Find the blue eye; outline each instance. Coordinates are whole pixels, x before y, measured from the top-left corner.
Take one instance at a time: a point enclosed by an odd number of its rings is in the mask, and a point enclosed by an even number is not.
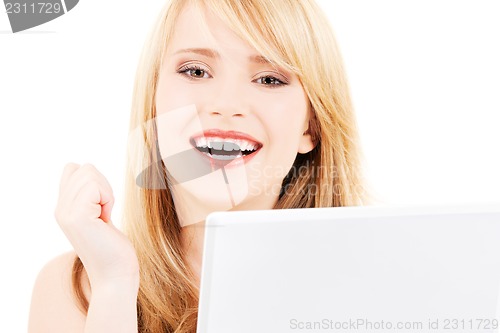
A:
[[[211,78],[210,74],[205,70],[198,66],[187,65],[179,69],[178,73],[186,76],[190,79],[194,79]]]

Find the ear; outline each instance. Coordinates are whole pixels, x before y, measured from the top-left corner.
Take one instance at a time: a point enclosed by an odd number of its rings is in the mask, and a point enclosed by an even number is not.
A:
[[[299,142],[298,153],[303,154],[307,153],[314,149],[315,145],[315,144],[312,132],[313,126],[311,126],[311,121],[309,116],[308,119],[305,123],[306,127],[305,125],[304,131],[301,137]]]

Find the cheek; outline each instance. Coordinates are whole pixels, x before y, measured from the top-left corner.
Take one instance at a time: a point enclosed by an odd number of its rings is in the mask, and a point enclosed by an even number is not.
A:
[[[161,155],[163,159],[191,150],[191,146],[186,133],[191,133],[201,131],[201,126],[192,120],[197,118],[197,111],[195,105],[190,105],[174,109],[168,109],[168,111],[158,113],[155,119],[159,146]]]
[[[273,101],[269,100],[265,108],[261,106],[260,110],[265,110],[261,114],[262,123],[266,127],[265,131],[268,135],[268,146],[266,160],[268,164],[264,167],[273,169],[273,176],[282,180],[290,170],[297,155],[299,147],[300,140],[304,131],[304,125],[307,120],[307,107],[306,100],[302,98],[302,94],[299,93],[288,97]]]
[[[156,109],[158,114],[184,107],[188,105],[196,104],[203,96],[204,93],[202,89],[193,89],[185,86],[184,82],[180,81],[173,73],[168,75],[162,75],[159,80],[156,92],[155,100]]]
[[[269,135],[269,140],[273,146],[280,145],[284,150],[297,152],[298,146],[306,125],[307,125],[307,116],[308,112],[307,101],[304,97],[302,89],[290,93],[272,98],[263,99],[260,101],[259,112],[262,118],[262,122],[266,128],[266,131]]]
[[[155,119],[160,149],[163,158],[191,149],[189,142],[186,138],[189,133],[201,132],[201,127],[194,97],[195,95],[188,89],[183,89],[183,86],[178,84],[176,78],[170,74],[160,77],[155,97],[156,115]]]

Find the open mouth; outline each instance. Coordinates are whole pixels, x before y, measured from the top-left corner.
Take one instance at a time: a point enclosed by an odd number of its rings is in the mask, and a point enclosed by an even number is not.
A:
[[[199,151],[205,154],[209,157],[216,160],[233,160],[237,158],[249,156],[256,153],[263,145],[247,138],[239,137],[240,138],[231,137],[227,137],[204,135],[206,136],[197,136],[190,139],[191,144]]]

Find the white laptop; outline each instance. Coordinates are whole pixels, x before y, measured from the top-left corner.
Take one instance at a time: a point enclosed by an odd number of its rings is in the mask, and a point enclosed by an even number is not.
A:
[[[476,206],[416,207],[355,207],[229,212],[213,213],[207,217],[197,333],[363,332],[498,332],[500,324],[500,204]]]

